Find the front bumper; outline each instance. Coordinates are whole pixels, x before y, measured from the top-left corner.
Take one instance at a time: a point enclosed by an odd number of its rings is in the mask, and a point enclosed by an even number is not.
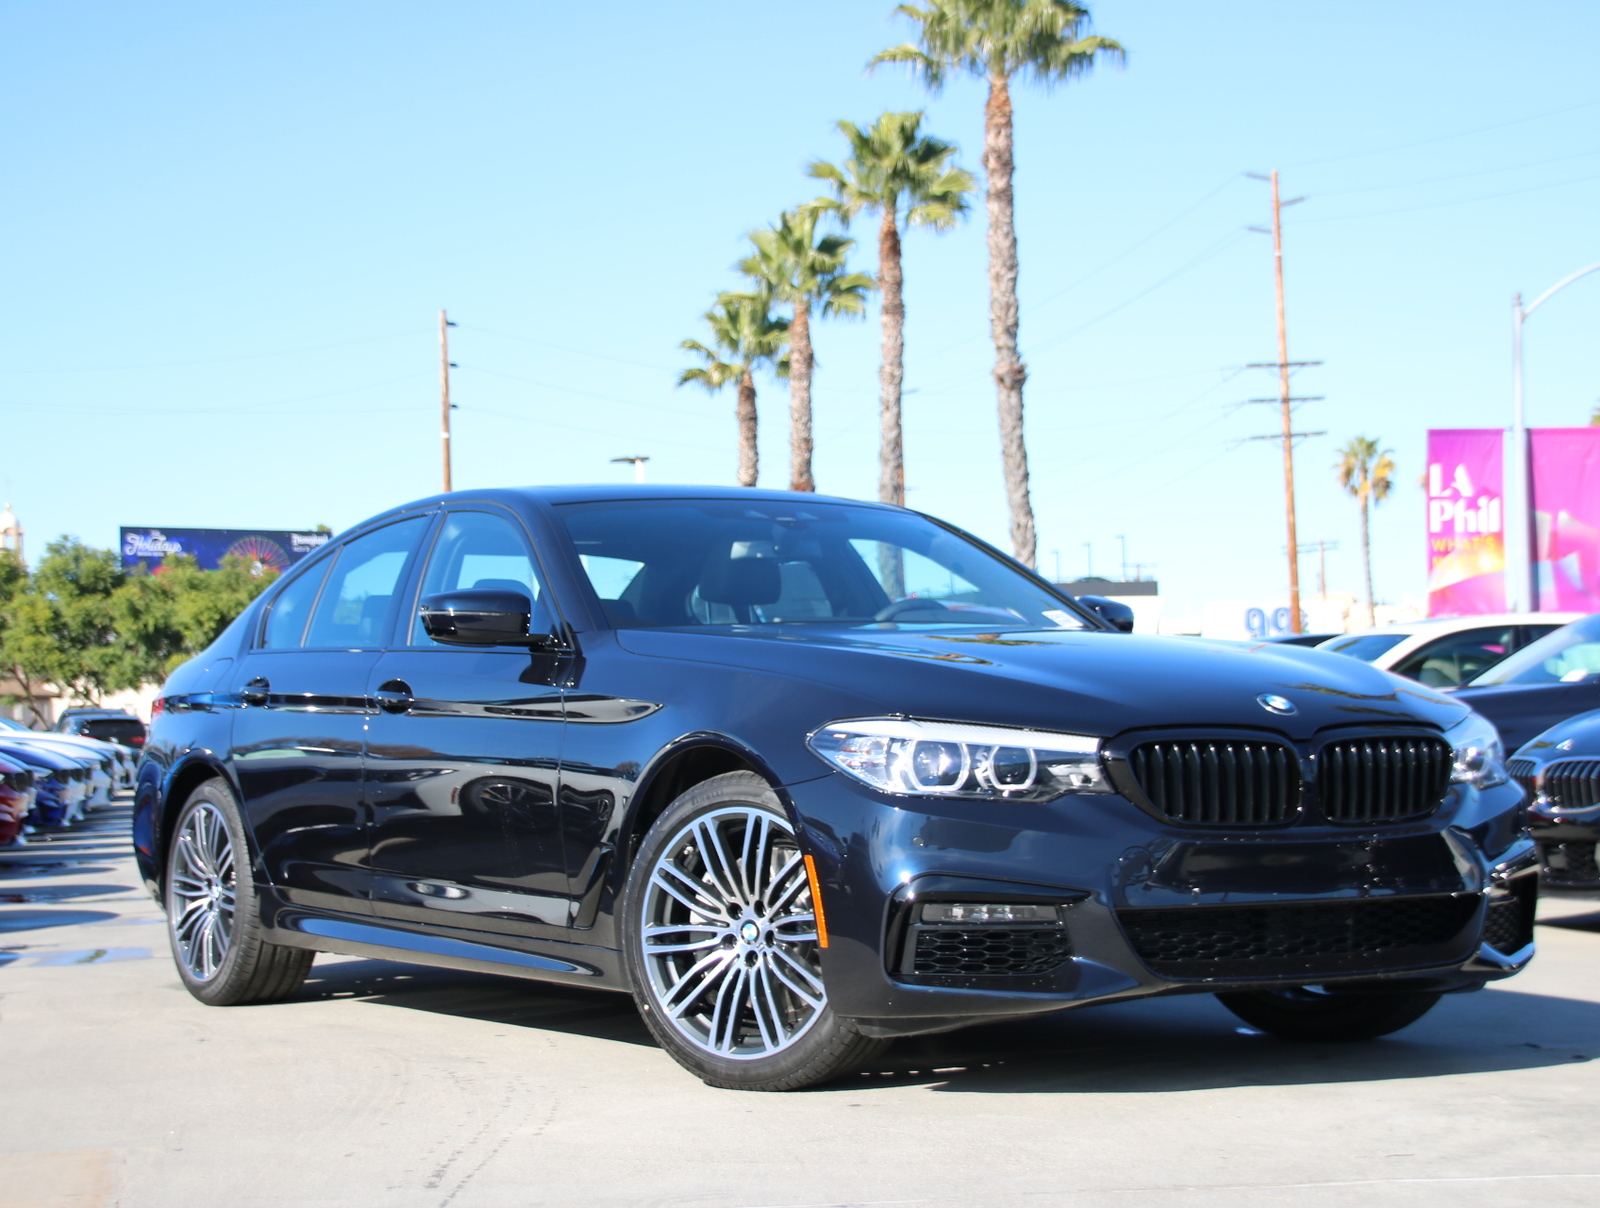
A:
[[[934,1031],[984,1018],[1039,1012],[1112,999],[1293,984],[1337,984],[1355,988],[1466,990],[1519,971],[1533,955],[1532,923],[1538,865],[1534,845],[1514,828],[1521,795],[1514,785],[1476,795],[1457,789],[1426,821],[1382,826],[1297,825],[1240,832],[1165,825],[1118,795],[1074,795],[1041,805],[893,798],[877,795],[838,774],[787,788],[818,866],[829,934],[823,967],[833,1008],[879,1036]],[[933,936],[919,918],[922,903],[953,901],[1032,902],[1059,908],[1051,934],[1012,924],[963,924],[968,939]]]

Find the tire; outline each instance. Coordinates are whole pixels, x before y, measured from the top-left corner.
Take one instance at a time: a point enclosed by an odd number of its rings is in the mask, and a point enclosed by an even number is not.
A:
[[[250,870],[249,847],[238,805],[223,780],[211,779],[195,789],[180,812],[168,852],[164,893],[168,936],[177,970],[186,988],[199,1001],[216,1007],[275,1001],[288,997],[302,985],[316,954],[312,951],[273,944],[262,939],[257,892]]]
[[[624,889],[622,916],[624,959],[638,1009],[659,1044],[685,1068],[716,1088],[788,1092],[817,1085],[856,1071],[887,1043],[863,1036],[829,1008],[822,977],[810,885],[794,831],[770,785],[754,773],[738,772],[717,776],[685,792],[662,813],[643,840]]]
[[[1215,997],[1239,1018],[1265,1032],[1286,1039],[1301,1041],[1359,1041],[1373,1039],[1399,1030],[1417,1021],[1439,1001],[1440,993],[1336,993],[1311,985],[1280,990],[1219,993]]]

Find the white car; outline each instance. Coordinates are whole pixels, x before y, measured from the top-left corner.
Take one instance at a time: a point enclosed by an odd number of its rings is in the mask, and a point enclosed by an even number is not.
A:
[[[1318,644],[1317,649],[1341,653],[1438,689],[1456,688],[1516,650],[1585,615],[1574,611],[1436,618],[1372,628],[1340,635]]]

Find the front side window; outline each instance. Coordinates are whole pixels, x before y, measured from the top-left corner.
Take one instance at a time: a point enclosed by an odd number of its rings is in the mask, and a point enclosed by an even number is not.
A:
[[[517,592],[530,598],[530,633],[547,632],[551,627],[551,618],[531,551],[519,528],[506,517],[490,512],[463,511],[448,514],[435,540],[422,583],[420,598],[456,590],[488,589]],[[412,645],[442,646],[428,637],[418,616],[412,621]]]
[[[426,517],[415,517],[364,535],[345,544],[338,552],[325,587],[317,603],[306,640],[308,647],[353,649],[370,648],[384,645],[410,557],[426,526]]]
[[[1507,684],[1525,685],[1593,682],[1600,681],[1600,614],[1569,624],[1528,645],[1487,670],[1470,683],[1474,687]]]
[[[271,606],[263,632],[262,646],[271,649],[295,648],[301,646],[308,619],[326,575],[330,560],[322,559],[317,565],[310,568],[285,586],[277,595]]]
[[[950,627],[1096,629],[1069,604],[974,542],[921,516],[876,508],[822,502],[799,504],[767,501],[663,499],[566,504],[557,508],[610,622],[617,628],[820,624],[927,629]]]

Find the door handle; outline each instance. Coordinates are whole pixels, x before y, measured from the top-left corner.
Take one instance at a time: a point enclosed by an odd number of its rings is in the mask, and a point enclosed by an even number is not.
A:
[[[374,693],[374,697],[380,709],[390,714],[403,714],[409,711],[415,703],[410,686],[402,680],[392,679],[382,684]]]
[[[267,678],[260,676],[256,676],[248,681],[241,692],[241,698],[244,704],[254,706],[265,706],[268,700],[270,688],[270,684]]]

